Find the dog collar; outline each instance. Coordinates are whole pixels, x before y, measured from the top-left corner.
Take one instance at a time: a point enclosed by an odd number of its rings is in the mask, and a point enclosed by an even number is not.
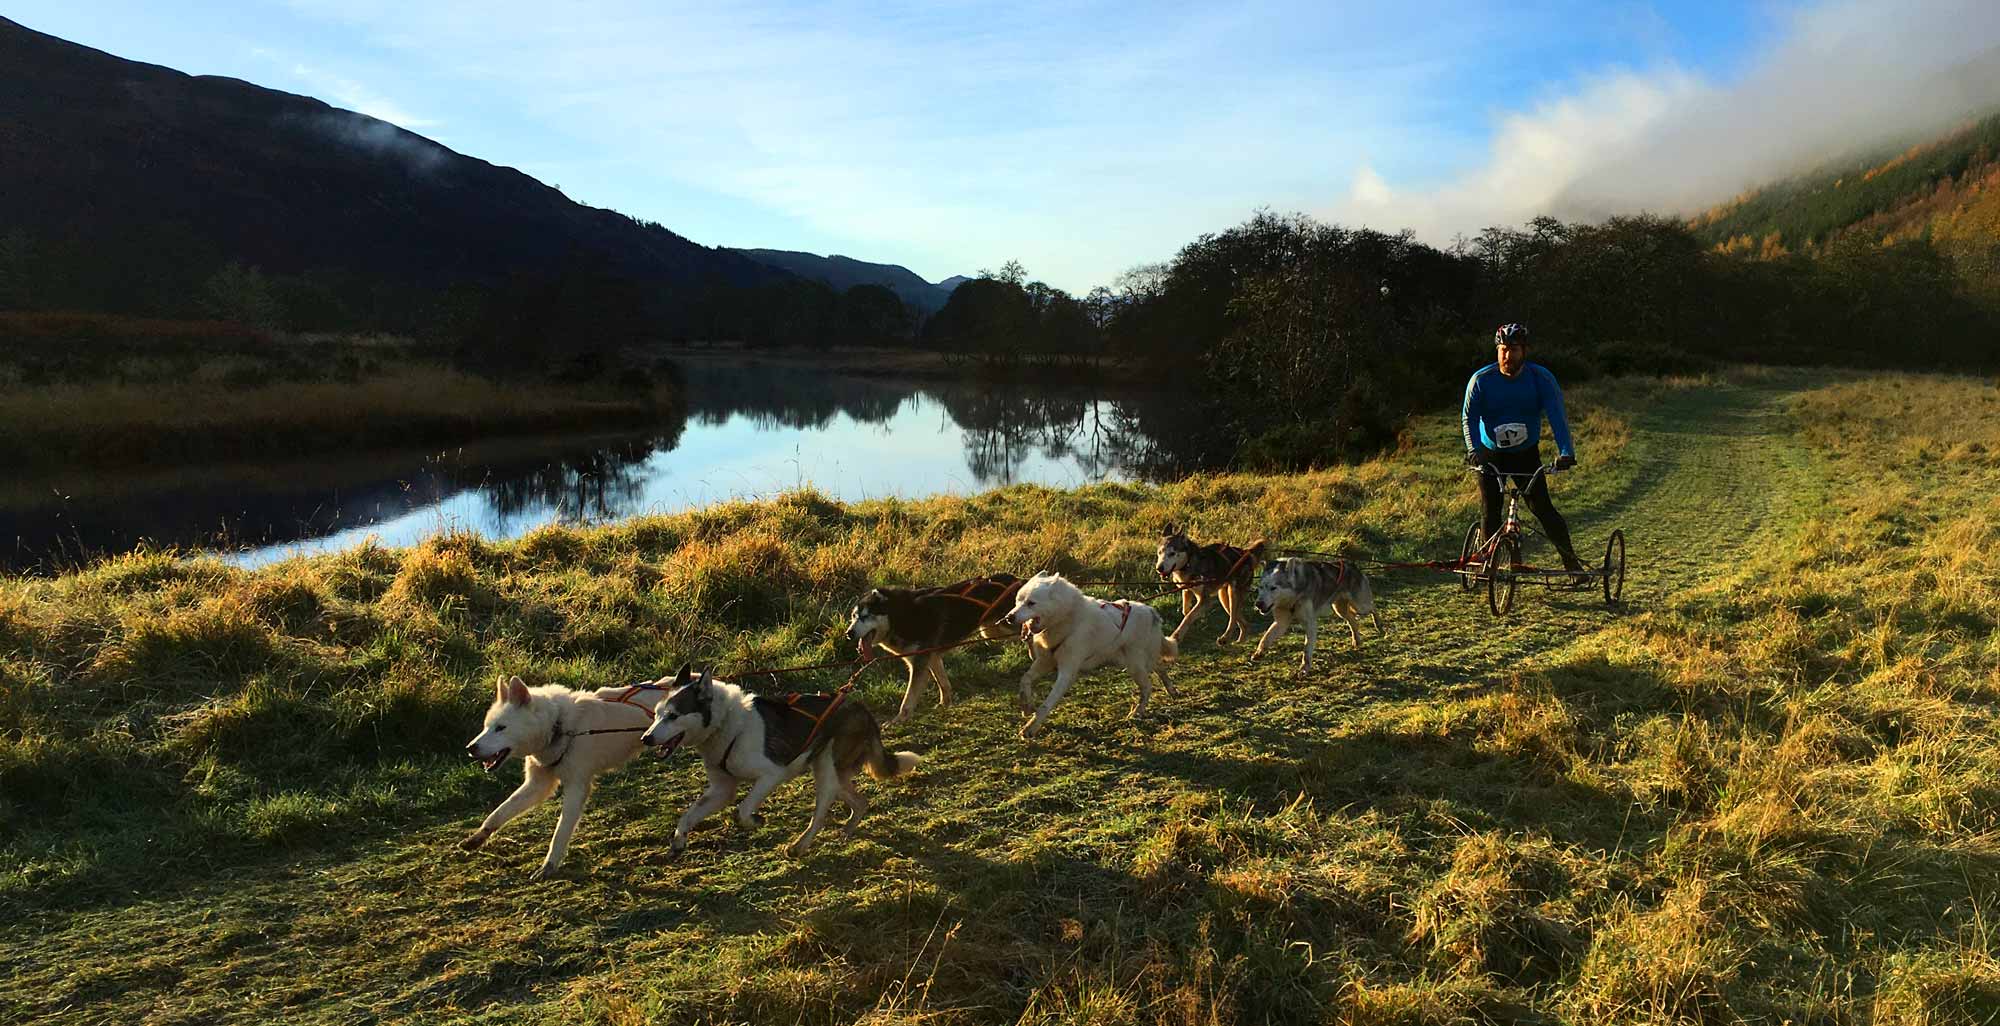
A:
[[[550,742],[552,746],[558,740],[566,736],[570,738],[570,744],[565,745],[562,754],[552,761],[544,763],[545,768],[554,769],[565,759],[573,744],[574,737],[563,730],[562,722],[559,716],[553,728]]]

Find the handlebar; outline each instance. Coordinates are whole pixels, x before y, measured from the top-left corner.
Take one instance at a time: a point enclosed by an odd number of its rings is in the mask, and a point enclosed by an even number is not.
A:
[[[1543,476],[1552,476],[1562,471],[1553,464],[1542,464],[1533,473],[1501,472],[1488,462],[1469,469],[1482,474],[1490,473],[1501,480],[1504,485],[1510,479],[1526,479],[1527,483],[1517,486],[1525,489],[1532,486],[1535,478]]]

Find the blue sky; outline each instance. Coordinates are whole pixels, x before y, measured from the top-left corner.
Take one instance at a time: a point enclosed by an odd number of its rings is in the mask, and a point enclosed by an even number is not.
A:
[[[1837,16],[1857,17],[1855,3],[1405,3],[1087,4],[711,3],[687,6],[619,0],[544,3],[295,2],[244,4],[16,0],[8,18],[121,56],[307,94],[400,124],[464,153],[524,170],[580,200],[660,222],[701,243],[798,249],[904,264],[934,280],[1019,258],[1035,276],[1079,292],[1270,206],[1437,236],[1539,212],[1546,166],[1568,174],[1590,144],[1657,121],[1694,98],[1721,96]],[[1505,168],[1522,146],[1540,163]]]

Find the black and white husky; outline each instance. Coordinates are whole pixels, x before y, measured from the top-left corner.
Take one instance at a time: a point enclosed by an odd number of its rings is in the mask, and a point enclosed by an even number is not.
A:
[[[825,824],[834,798],[843,797],[850,809],[844,828],[850,832],[868,810],[868,803],[855,787],[854,776],[864,766],[870,775],[884,780],[911,772],[921,761],[915,753],[886,751],[874,716],[857,697],[850,696],[836,706],[834,695],[755,696],[706,672],[656,706],[652,724],[639,739],[656,757],[665,758],[685,743],[700,752],[707,772],[708,789],[679,819],[671,844],[675,853],[683,852],[691,828],[732,801],[743,782],[751,783],[750,791],[735,811],[738,824],[748,831],[763,822],[756,810],[773,789],[810,767],[816,786],[816,804],[811,823],[787,850],[794,857],[802,856]]]
[[[1008,622],[1018,625],[1029,640],[1033,660],[1019,681],[1022,710],[1035,710],[1020,734],[1030,739],[1043,730],[1053,710],[1080,674],[1114,662],[1125,667],[1140,691],[1131,716],[1145,715],[1150,698],[1152,679],[1156,676],[1171,698],[1176,694],[1162,665],[1178,656],[1178,644],[1162,634],[1163,624],[1157,611],[1139,602],[1099,600],[1086,595],[1061,575],[1042,573],[1030,579],[1020,589]],[[1038,710],[1033,704],[1032,682],[1054,669],[1057,678]]]
[[[939,587],[918,589],[874,588],[853,607],[847,634],[865,659],[876,645],[903,660],[908,671],[908,683],[899,710],[884,726],[892,726],[909,717],[915,709],[923,678],[927,673],[938,689],[940,707],[952,702],[951,682],[945,670],[941,651],[908,657],[902,653],[934,648],[966,640],[976,633],[983,637],[1001,637],[1012,632],[1003,624],[1022,581],[1013,575],[1000,572]]]
[[[1295,618],[1303,622],[1306,634],[1306,645],[1299,673],[1310,673],[1314,659],[1318,618],[1331,608],[1348,624],[1355,649],[1361,648],[1357,617],[1363,614],[1371,615],[1379,633],[1383,632],[1382,621],[1376,607],[1369,580],[1360,567],[1348,561],[1316,561],[1299,558],[1286,558],[1272,561],[1261,576],[1256,603],[1259,612],[1274,617],[1273,625],[1265,632],[1251,658],[1255,660],[1288,631]]]

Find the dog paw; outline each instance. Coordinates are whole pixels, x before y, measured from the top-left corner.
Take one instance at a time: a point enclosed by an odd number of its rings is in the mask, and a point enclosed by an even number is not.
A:
[[[479,830],[467,836],[460,844],[461,849],[467,851],[475,851],[481,848],[491,836],[487,831]]]

